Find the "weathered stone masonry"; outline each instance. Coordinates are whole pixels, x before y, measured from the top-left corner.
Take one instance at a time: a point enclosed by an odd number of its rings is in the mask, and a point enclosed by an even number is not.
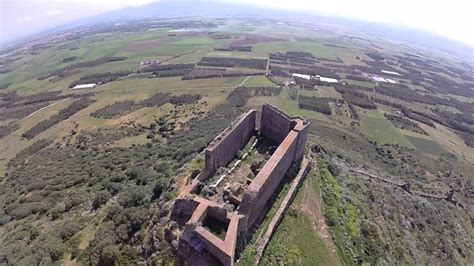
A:
[[[233,265],[238,243],[246,243],[250,229],[259,221],[269,200],[276,190],[293,162],[302,159],[309,128],[309,122],[299,117],[290,117],[281,111],[266,103],[262,108],[260,132],[260,136],[280,145],[252,181],[243,195],[240,203],[235,211],[229,212],[217,203],[194,195],[191,200],[188,196],[198,187],[200,182],[208,178],[220,167],[226,165],[234,159],[236,152],[244,146],[255,132],[256,116],[256,110],[251,110],[241,116],[227,129],[217,136],[205,151],[205,168],[187,187],[176,201],[172,213],[172,217],[180,217],[185,223],[184,228],[180,234],[177,252],[188,265],[207,265],[212,264]],[[208,217],[227,225],[225,239],[220,239],[201,225]]]
[[[265,137],[272,140],[277,143],[281,143],[291,129],[294,125],[295,121],[291,120],[287,115],[280,111],[269,105],[263,105],[262,108],[261,131],[261,134]]]
[[[238,118],[233,124],[214,139],[205,151],[206,166],[205,171],[208,174],[212,173],[220,167],[225,166],[234,159],[235,153],[247,143],[255,130],[256,112],[255,110],[250,110]]]

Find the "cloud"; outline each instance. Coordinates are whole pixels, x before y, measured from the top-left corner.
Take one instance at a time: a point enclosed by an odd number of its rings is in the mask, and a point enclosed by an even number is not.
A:
[[[25,22],[33,20],[32,19],[32,18],[28,16],[17,20],[18,23],[22,23]]]
[[[62,14],[62,11],[60,10],[49,10],[45,13],[49,16],[52,16]]]

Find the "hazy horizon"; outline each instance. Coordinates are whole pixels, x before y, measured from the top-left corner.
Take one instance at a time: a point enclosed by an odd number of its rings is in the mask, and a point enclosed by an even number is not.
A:
[[[405,0],[397,1],[396,5],[389,2],[382,4],[378,1],[364,0],[355,2],[346,0],[324,1],[314,1],[310,3],[300,0],[296,0],[289,2],[278,0],[263,0],[258,2],[247,0],[240,1],[228,0],[218,1],[192,1],[196,2],[209,2],[240,3],[255,5],[261,7],[266,7],[287,10],[301,11],[334,17],[353,19],[368,22],[381,23],[404,28],[426,31],[464,43],[474,48],[474,35],[470,27],[474,22],[473,17],[468,14],[471,9],[472,4],[466,1],[456,0],[448,2],[412,1]],[[0,3],[0,42],[10,41],[84,18],[127,7],[144,5],[153,2],[164,2],[149,0],[124,0],[120,1],[106,0],[102,1],[84,0],[69,0],[65,1],[57,0],[46,1],[42,0],[7,0]]]

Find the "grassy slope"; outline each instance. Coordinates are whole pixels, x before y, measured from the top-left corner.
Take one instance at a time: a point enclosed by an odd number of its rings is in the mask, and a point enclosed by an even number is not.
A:
[[[327,241],[323,240],[321,229],[316,226],[317,222],[315,217],[303,207],[303,204],[315,205],[320,209],[320,202],[305,202],[306,198],[319,197],[319,188],[317,184],[316,176],[314,170],[308,174],[308,175],[297,195],[277,229],[268,246],[262,258],[262,265],[269,265],[281,264],[290,265],[312,265],[316,263],[319,265],[340,265],[339,259],[336,254],[331,253],[332,247],[328,245]]]
[[[360,117],[360,126],[358,129],[362,133],[369,138],[381,144],[398,144],[410,148],[414,148],[414,146],[386,119],[379,111],[375,110],[364,110],[359,107],[357,111]]]

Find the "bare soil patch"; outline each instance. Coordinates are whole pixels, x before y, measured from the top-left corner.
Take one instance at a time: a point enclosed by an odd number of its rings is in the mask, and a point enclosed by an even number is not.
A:
[[[331,265],[341,265],[337,253],[337,248],[333,241],[333,240],[329,231],[329,227],[326,223],[323,211],[323,203],[320,195],[317,195],[312,186],[314,185],[311,183],[315,181],[309,180],[310,182],[304,184],[303,191],[304,189],[303,197],[299,205],[299,208],[310,217],[313,224],[313,228],[319,235],[327,247],[330,252],[329,253],[330,259],[333,264]]]

